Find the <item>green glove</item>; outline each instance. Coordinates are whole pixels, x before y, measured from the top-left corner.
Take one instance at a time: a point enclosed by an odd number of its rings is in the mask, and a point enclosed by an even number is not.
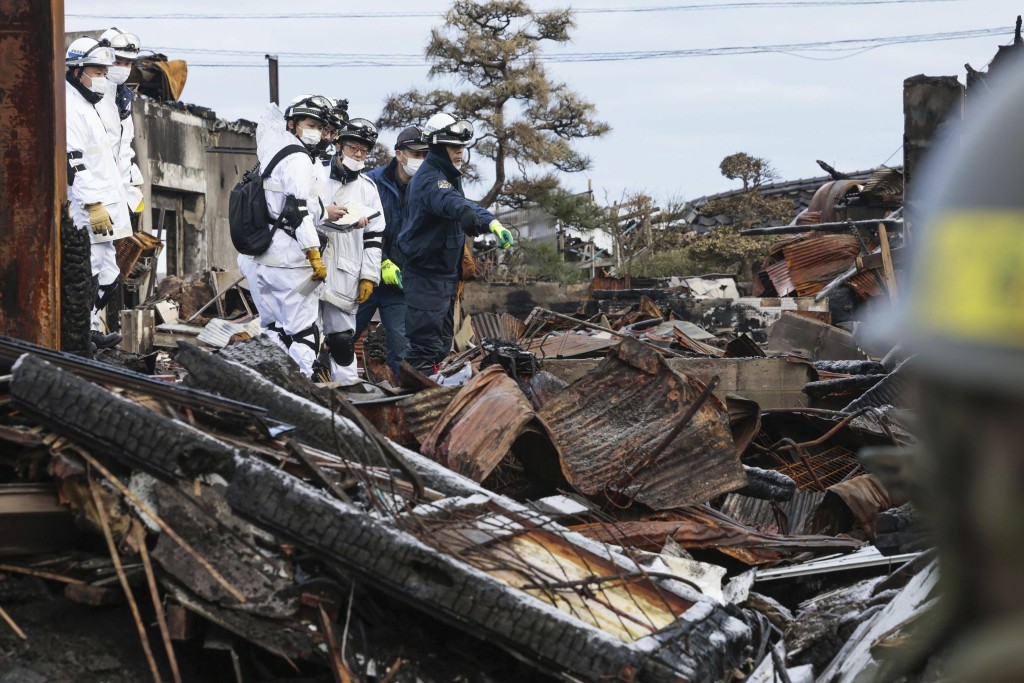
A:
[[[494,234],[498,241],[499,246],[503,249],[507,249],[513,245],[513,238],[511,232],[506,228],[497,220],[493,220],[489,225],[490,231]]]
[[[381,279],[384,284],[397,286],[401,289],[403,288],[402,275],[399,267],[389,259],[385,259],[381,265]]]

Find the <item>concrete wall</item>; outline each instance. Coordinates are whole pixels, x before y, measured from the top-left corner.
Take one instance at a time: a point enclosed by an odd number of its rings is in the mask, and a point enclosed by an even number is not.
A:
[[[160,206],[170,207],[176,202],[175,217],[181,226],[176,250],[169,254],[170,261],[160,272],[196,272],[217,268],[232,270],[236,268],[237,253],[231,245],[228,227],[228,199],[230,190],[244,172],[256,163],[255,155],[237,151],[219,153],[215,150],[255,149],[254,136],[242,127],[219,121],[208,114],[200,115],[179,107],[137,97],[134,108],[136,162],[143,173],[146,207],[143,218],[145,227],[151,231],[157,226]]]
[[[524,320],[536,306],[564,313],[573,313],[586,293],[588,285],[561,285],[557,283],[538,282],[524,285],[511,284],[468,282],[465,291],[465,309],[469,314],[482,312],[507,313]]]

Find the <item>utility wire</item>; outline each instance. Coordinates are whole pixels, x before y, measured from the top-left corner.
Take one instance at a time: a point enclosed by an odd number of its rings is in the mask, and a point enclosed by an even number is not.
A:
[[[574,14],[619,14],[748,9],[776,9],[867,6],[960,2],[965,0],[810,0],[803,2],[791,1],[703,3],[665,6],[600,8],[571,8]],[[407,12],[316,12],[277,14],[205,13],[129,14],[65,13],[66,18],[152,20],[269,20],[300,19],[389,19],[442,17],[444,12],[411,11]]]
[[[671,50],[612,52],[577,52],[538,54],[535,59],[549,63],[572,63],[622,61],[774,53],[789,54],[803,52],[847,52],[858,53],[884,46],[969,39],[1003,34],[1009,29],[1000,27],[938,33],[842,40],[780,45],[736,46]],[[364,66],[383,67],[423,66],[423,54],[316,53],[279,52],[278,56],[300,59],[332,59],[338,61],[322,62],[283,62],[279,66],[292,68],[307,67]],[[180,48],[162,46],[154,49],[166,53],[243,55],[263,56],[264,51],[222,50],[203,48]],[[258,62],[189,63],[192,67],[261,67],[265,65],[262,59]]]

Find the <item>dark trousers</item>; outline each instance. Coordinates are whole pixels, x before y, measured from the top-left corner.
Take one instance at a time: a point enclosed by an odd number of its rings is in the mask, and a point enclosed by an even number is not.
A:
[[[405,330],[408,341],[408,348],[405,358],[413,367],[426,374],[432,374],[434,366],[442,361],[451,349],[454,331],[453,314],[458,281],[418,275],[407,271],[403,273],[406,307]]]
[[[397,378],[400,372],[400,362],[406,356],[408,344],[406,333],[406,301],[404,292],[396,286],[384,285],[375,288],[368,300],[359,306],[356,318],[356,328],[355,337],[357,341],[369,325],[374,313],[379,309],[381,322],[387,332],[387,362]]]

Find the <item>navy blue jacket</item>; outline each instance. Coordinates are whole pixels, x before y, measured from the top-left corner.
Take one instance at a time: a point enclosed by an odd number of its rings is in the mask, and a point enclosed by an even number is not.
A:
[[[403,214],[405,203],[405,188],[400,187],[397,175],[397,158],[392,158],[391,162],[387,165],[375,168],[365,173],[365,176],[372,180],[377,186],[383,209],[385,221],[385,228],[383,236],[382,261],[389,258],[402,268],[401,259],[394,253],[393,246],[402,224]]]
[[[488,232],[490,223],[496,219],[491,213],[466,198],[462,187],[462,175],[447,157],[430,152],[408,185],[404,216],[398,238],[398,245],[404,262],[402,268],[427,277],[456,280],[460,277],[461,263],[466,234],[474,236]],[[478,223],[464,232],[459,218],[467,207],[477,213]]]

